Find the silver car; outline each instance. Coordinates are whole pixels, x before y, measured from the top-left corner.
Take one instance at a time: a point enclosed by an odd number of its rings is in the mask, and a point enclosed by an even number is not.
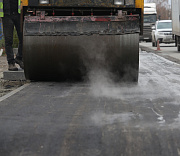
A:
[[[159,20],[161,21],[156,21],[156,23],[154,27],[151,29],[153,29],[152,32],[152,44],[153,48],[155,45],[155,47],[157,46],[157,42],[159,39],[159,43],[175,43],[175,41],[173,37],[172,30],[172,20]]]

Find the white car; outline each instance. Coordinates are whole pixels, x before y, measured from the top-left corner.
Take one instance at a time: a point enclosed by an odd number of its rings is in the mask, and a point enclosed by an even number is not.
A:
[[[152,27],[152,44],[153,48],[155,45],[155,47],[157,46],[157,42],[159,39],[159,43],[175,43],[175,41],[173,37],[172,30],[172,20],[159,20],[161,21],[156,21],[156,23],[154,27]]]

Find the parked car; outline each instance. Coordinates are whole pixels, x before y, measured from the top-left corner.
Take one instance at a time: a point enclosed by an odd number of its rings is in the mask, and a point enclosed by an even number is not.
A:
[[[152,27],[152,45],[153,47],[157,47],[157,42],[159,39],[159,43],[175,43],[175,42],[172,32],[172,20],[159,20],[161,21],[156,21],[156,23],[154,27]]]

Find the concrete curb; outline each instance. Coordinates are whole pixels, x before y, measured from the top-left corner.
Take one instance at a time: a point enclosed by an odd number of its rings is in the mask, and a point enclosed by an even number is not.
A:
[[[12,81],[19,80],[26,80],[24,73],[24,70],[20,69],[17,70],[19,71],[4,71],[3,74],[3,79],[6,80],[14,80]]]

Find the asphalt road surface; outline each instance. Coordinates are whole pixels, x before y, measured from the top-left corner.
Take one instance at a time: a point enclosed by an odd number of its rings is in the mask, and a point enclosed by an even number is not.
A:
[[[35,82],[26,87],[12,96],[0,102],[0,156],[180,156],[180,65],[167,60],[152,53],[140,52],[140,67],[139,80],[138,84],[113,83],[108,77],[107,73],[95,74],[90,75],[90,82],[86,83],[68,83],[46,82]]]

